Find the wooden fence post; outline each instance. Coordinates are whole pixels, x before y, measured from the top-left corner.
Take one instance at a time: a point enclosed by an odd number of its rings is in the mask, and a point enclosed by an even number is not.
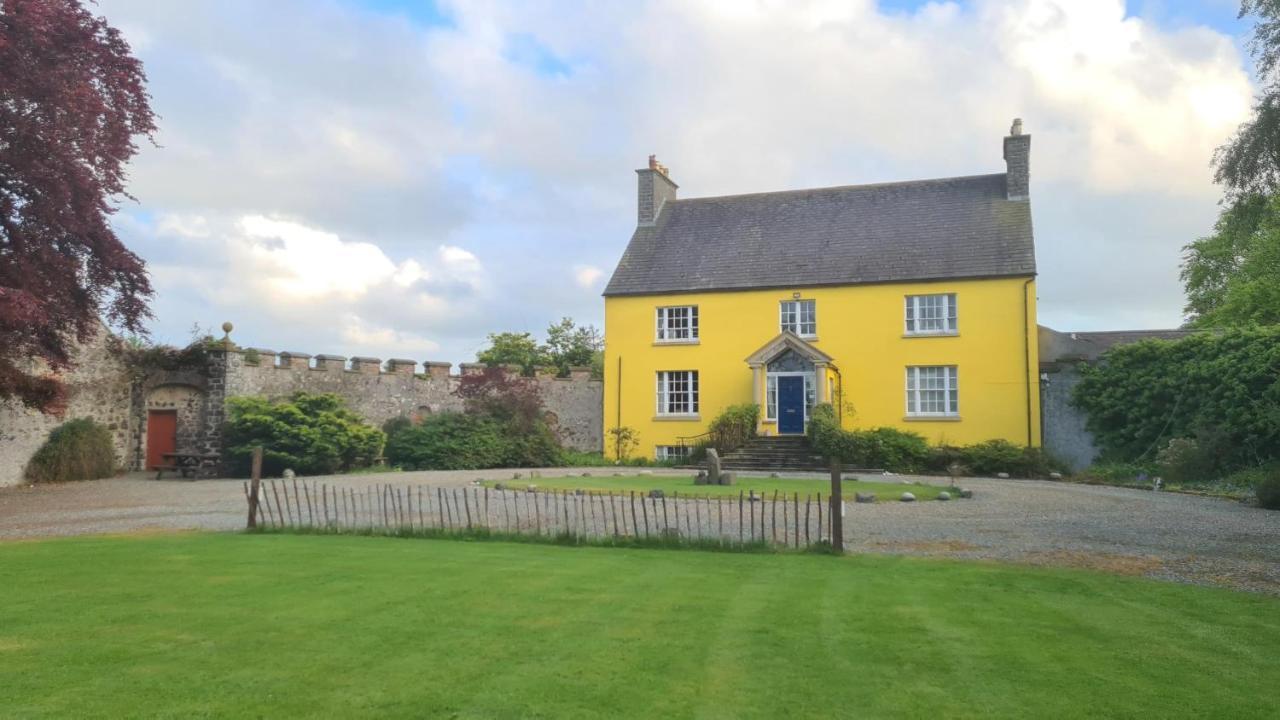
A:
[[[248,500],[248,509],[247,528],[252,529],[257,528],[257,522],[263,455],[263,450],[260,446],[254,448],[252,452],[251,477],[250,493]]]
[[[842,507],[841,464],[837,461],[831,463],[830,470],[831,489],[830,502],[829,524],[831,529],[831,544],[833,552],[843,555],[844,549]]]

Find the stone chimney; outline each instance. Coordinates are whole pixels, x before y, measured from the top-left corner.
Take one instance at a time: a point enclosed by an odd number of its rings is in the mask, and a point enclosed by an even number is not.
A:
[[[1003,156],[1007,166],[1006,183],[1006,198],[1012,201],[1025,201],[1029,199],[1029,173],[1030,135],[1023,134],[1022,120],[1018,118],[1013,120],[1009,135],[1003,139]]]
[[[647,168],[637,170],[638,178],[638,225],[649,226],[655,224],[665,203],[676,199],[678,186],[670,179],[667,167],[658,162],[655,155],[649,155]]]

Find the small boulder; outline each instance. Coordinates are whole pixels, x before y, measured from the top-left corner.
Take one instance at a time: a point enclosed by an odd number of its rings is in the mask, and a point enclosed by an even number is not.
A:
[[[584,472],[580,474],[583,477],[591,477],[591,473],[589,472]]]
[[[654,499],[660,499],[664,497],[664,492],[660,489],[653,489],[648,492],[648,497]]]
[[[708,477],[706,471],[699,471],[694,479],[694,484],[697,485],[704,486],[708,484]]]
[[[620,477],[624,474],[620,472],[614,472],[613,475],[615,477]]]
[[[1049,472],[1049,478],[1054,480],[1058,480],[1062,479],[1062,474],[1058,472]]]
[[[903,492],[900,498],[900,502],[913,502],[917,499],[914,494],[910,492]]]
[[[516,480],[521,479],[522,475],[522,473],[518,472],[514,472],[513,475],[512,479]]]
[[[537,489],[537,485],[531,484],[526,486],[526,492],[531,493],[536,493]]]
[[[965,499],[969,499],[973,497],[973,491],[964,487],[959,490],[959,497]]]
[[[285,469],[282,474],[282,478],[285,480],[293,480],[296,476],[295,472],[291,469]]]
[[[493,487],[498,491],[502,491],[506,489],[505,483],[501,482],[496,482]]]
[[[946,491],[942,491],[937,495],[937,500],[942,501],[950,501],[951,497],[950,493]]]
[[[1001,472],[997,473],[997,478],[1004,479],[1009,479],[1010,477],[1009,473],[1005,472]]]
[[[748,500],[751,502],[756,502],[763,499],[755,494],[754,490],[751,491],[749,491]]]
[[[718,485],[734,485],[736,482],[736,474],[733,472],[724,472],[720,474]]]
[[[856,492],[855,495],[855,502],[860,504],[873,503],[876,501],[876,495],[873,493]]]

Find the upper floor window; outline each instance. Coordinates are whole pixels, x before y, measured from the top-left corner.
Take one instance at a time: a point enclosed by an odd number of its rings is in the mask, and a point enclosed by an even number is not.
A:
[[[911,366],[906,368],[906,410],[908,416],[958,416],[958,372],[956,366]]]
[[[688,415],[697,414],[699,406],[698,371],[658,371],[657,376],[657,415]]]
[[[812,337],[816,335],[816,300],[794,300],[782,301],[780,305],[780,323],[781,331],[789,331],[803,337]]]
[[[905,332],[909,335],[940,334],[949,334],[957,332],[957,313],[956,294],[938,294],[905,296]]]
[[[674,306],[672,307],[658,307],[656,311],[656,339],[660,342],[685,341],[695,340],[699,337],[698,332],[698,306]]]

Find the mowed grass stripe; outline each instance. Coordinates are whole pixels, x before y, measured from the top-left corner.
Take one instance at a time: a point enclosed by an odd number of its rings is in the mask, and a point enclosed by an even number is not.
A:
[[[1267,683],[1280,674],[1280,603],[1276,598],[1075,571],[878,556],[847,557],[633,550],[360,537],[210,534],[137,538],[100,538],[0,544],[0,677],[5,677],[5,714],[28,717],[269,716],[805,717],[810,716],[919,717],[1274,716],[1278,708]]]

